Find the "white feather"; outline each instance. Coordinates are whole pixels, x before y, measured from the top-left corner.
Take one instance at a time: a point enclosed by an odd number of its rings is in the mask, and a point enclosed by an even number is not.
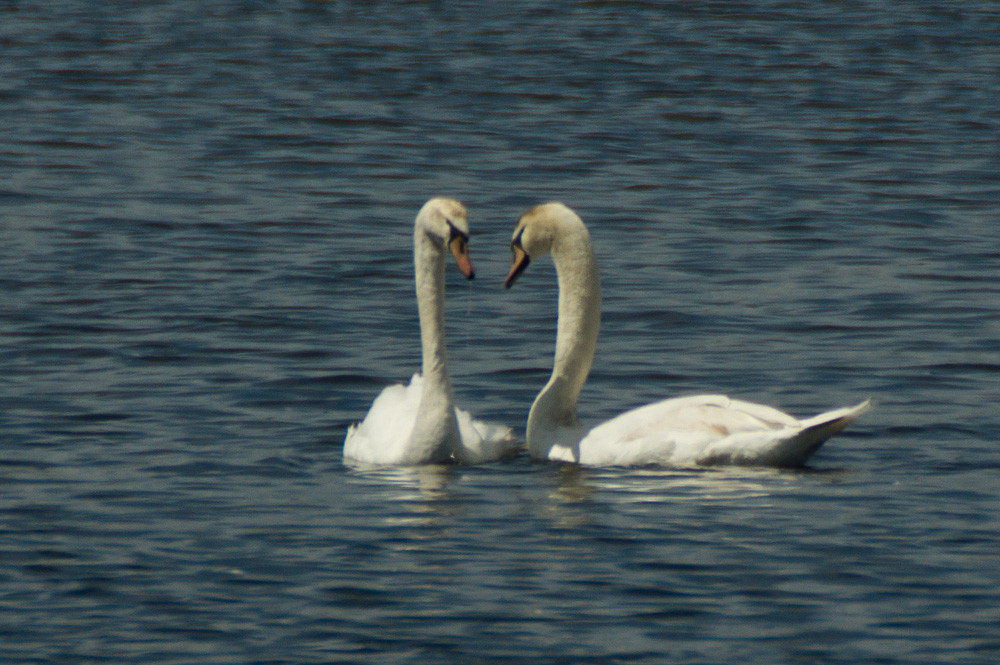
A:
[[[386,387],[373,402],[364,420],[349,427],[344,446],[344,458],[368,464],[393,465],[420,463],[410,461],[409,438],[413,430],[424,389],[423,379],[419,373],[414,375],[408,385],[396,384]],[[462,444],[453,453],[453,461],[470,464],[501,460],[513,457],[518,452],[519,442],[510,427],[478,420],[462,409],[454,408]]]

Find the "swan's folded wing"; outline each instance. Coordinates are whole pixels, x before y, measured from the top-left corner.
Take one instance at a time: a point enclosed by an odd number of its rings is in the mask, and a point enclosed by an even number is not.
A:
[[[774,408],[717,395],[697,395],[666,400],[629,411],[592,429],[580,443],[580,462],[589,465],[629,465],[654,463],[675,466],[717,464],[732,464],[793,466],[800,464],[830,436],[838,431],[866,408],[866,404],[829,412],[803,422]]]
[[[722,395],[699,395],[665,400],[628,411],[595,427],[580,441],[580,463],[594,466],[649,464],[683,465],[695,463],[699,451],[737,427],[743,428],[760,421],[743,414],[732,414],[728,408],[733,401]]]
[[[372,464],[392,463],[401,456],[413,429],[422,394],[423,387],[422,376],[415,374],[408,385],[394,384],[385,388],[374,401],[363,421],[349,428],[344,445],[344,457]]]

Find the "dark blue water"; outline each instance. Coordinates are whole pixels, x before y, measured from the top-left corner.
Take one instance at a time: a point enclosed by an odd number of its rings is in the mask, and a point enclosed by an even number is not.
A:
[[[0,659],[4,663],[995,663],[1000,657],[1000,94],[1000,15],[993,3],[775,2],[742,3],[512,2],[502,4],[305,2],[7,3],[0,11]],[[460,197],[469,207],[478,277],[470,287],[450,268],[447,315],[451,367],[460,406],[519,428],[552,363],[556,287],[551,265],[537,261],[511,292],[502,291],[510,233],[520,211],[543,200],[562,199],[590,224],[604,280],[604,319],[598,355],[579,410],[594,421],[651,400],[695,392],[723,392],[805,414],[874,396],[879,406],[817,453],[807,471],[626,469],[592,470],[528,462],[360,473],[341,464],[343,433],[387,383],[406,380],[420,365],[410,246],[413,215],[432,194]]]

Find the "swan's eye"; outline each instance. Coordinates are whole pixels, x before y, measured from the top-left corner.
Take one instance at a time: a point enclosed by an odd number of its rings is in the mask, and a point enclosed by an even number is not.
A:
[[[522,242],[522,237],[524,233],[524,227],[522,227],[517,233],[513,240],[511,244],[512,250],[516,247],[523,249]]]
[[[512,263],[511,269],[504,283],[505,288],[509,289],[531,261],[528,254],[522,246],[522,239],[524,228],[522,227],[516,234],[511,243]]]
[[[469,238],[468,234],[458,229],[454,226],[450,220],[447,221],[450,230],[449,239],[449,244],[457,238],[461,238],[464,243],[468,243]]]

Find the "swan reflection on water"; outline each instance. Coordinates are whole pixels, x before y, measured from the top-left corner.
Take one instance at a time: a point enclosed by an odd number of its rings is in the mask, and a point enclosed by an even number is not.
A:
[[[558,466],[556,477],[557,487],[549,496],[565,503],[588,502],[599,496],[604,501],[618,503],[659,503],[683,501],[705,502],[758,499],[796,488],[799,484],[797,480],[805,474],[826,473],[839,473],[839,470],[819,471],[808,469],[788,470],[764,468],[720,467],[679,469],[666,467],[620,468],[595,468],[567,464]]]
[[[793,469],[778,469],[762,467],[694,467],[683,469],[656,466],[601,468],[580,465],[529,461],[523,457],[503,467],[521,473],[548,472],[550,489],[546,496],[561,504],[585,503],[597,500],[612,503],[662,503],[682,501],[706,502],[761,498],[797,489],[802,478],[813,476],[839,476],[846,472],[842,469],[815,469],[808,467]],[[454,512],[455,506],[461,503],[460,496],[453,488],[473,467],[454,465],[387,466],[356,463],[347,463],[348,477],[352,482],[376,485],[383,491],[385,501],[404,503],[415,512],[426,513]],[[451,510],[443,510],[446,504]]]
[[[382,485],[387,489],[386,501],[405,501],[417,499],[423,500],[445,498],[449,496],[446,489],[456,476],[454,465],[434,464],[406,466],[391,466],[355,463],[351,463],[346,466],[352,472],[348,475],[360,481],[367,481]]]
[[[367,493],[377,491],[380,503],[384,506],[382,525],[390,527],[441,527],[465,511],[463,500],[449,489],[458,476],[455,465],[434,464],[407,466],[390,466],[356,463],[347,463],[347,482],[368,486],[361,490]],[[409,536],[421,539],[417,534]]]

